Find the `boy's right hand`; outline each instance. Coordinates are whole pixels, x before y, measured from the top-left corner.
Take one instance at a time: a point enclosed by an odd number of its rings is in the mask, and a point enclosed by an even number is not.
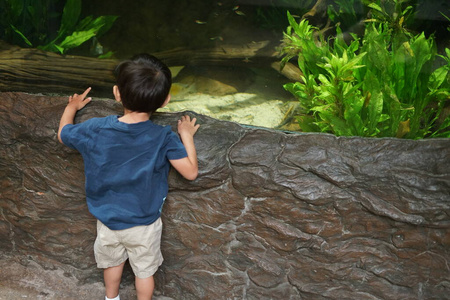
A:
[[[89,86],[82,95],[74,94],[75,95],[69,97],[69,99],[68,103],[60,120],[60,122],[57,137],[58,135],[58,139],[62,144],[63,142],[61,138],[61,132],[64,126],[68,124],[73,124],[74,119],[77,112],[79,110],[86,106],[91,100],[91,98],[86,98],[87,94],[90,92],[91,88]]]
[[[74,95],[69,97],[68,106],[68,107],[72,107],[77,110],[76,111],[80,110],[85,106],[91,101],[91,98],[86,98],[87,94],[91,91],[91,87],[90,87],[86,89],[83,94],[79,95],[78,94],[74,94]]]
[[[200,126],[199,124],[195,124],[196,122],[196,117],[191,120],[189,116],[185,115],[186,116],[182,116],[180,120],[178,120],[178,133],[183,140],[183,136],[194,136]]]

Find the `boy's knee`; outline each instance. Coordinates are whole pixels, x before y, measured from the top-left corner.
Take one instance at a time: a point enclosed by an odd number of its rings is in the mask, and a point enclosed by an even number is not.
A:
[[[151,299],[154,289],[154,280],[153,276],[151,276],[146,278],[142,278],[136,277],[136,281],[135,281],[137,296],[139,300],[144,299]]]

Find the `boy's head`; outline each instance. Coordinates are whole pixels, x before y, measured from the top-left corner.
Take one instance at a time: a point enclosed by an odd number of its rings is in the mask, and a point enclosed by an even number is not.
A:
[[[115,70],[116,81],[119,97],[124,107],[131,111],[152,113],[164,105],[168,97],[172,82],[171,72],[167,66],[154,56],[147,54],[140,54],[135,56],[130,60],[125,61],[119,64]],[[117,97],[115,87],[114,92]]]

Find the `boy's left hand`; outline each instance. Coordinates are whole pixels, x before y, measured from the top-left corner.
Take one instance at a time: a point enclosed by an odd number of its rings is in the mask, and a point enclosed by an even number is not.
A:
[[[200,126],[199,124],[195,124],[196,122],[196,118],[191,119],[188,115],[184,115],[186,116],[182,116],[180,120],[178,120],[178,132],[179,134],[182,138],[186,135],[191,136],[193,137],[197,131]]]
[[[86,89],[83,94],[79,95],[78,94],[74,94],[74,95],[69,97],[69,102],[68,106],[73,107],[78,111],[79,110],[80,110],[89,103],[92,99],[91,97],[86,98],[87,94],[90,92],[91,88],[90,87]]]

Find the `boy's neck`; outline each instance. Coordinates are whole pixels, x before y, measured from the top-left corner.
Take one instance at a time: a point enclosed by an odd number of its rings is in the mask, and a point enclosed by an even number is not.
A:
[[[151,113],[141,112],[130,111],[126,109],[124,109],[124,115],[118,119],[121,122],[130,124],[148,121],[150,117]]]

